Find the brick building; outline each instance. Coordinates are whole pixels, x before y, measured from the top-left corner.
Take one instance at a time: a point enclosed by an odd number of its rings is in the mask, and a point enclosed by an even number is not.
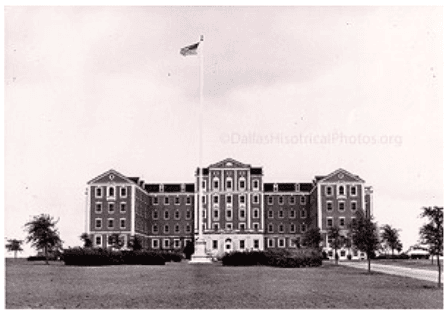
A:
[[[364,180],[340,168],[327,176],[316,176],[311,182],[263,183],[263,169],[239,162],[232,159],[226,159],[202,169],[202,215],[198,215],[199,196],[196,188],[199,188],[199,168],[195,174],[195,183],[165,184],[147,184],[141,179],[134,177],[127,177],[114,170],[110,170],[88,182],[87,199],[87,222],[86,231],[91,237],[95,246],[108,248],[110,234],[118,233],[126,246],[131,236],[139,236],[145,249],[182,250],[189,241],[193,241],[198,232],[198,217],[203,217],[203,236],[206,242],[206,249],[213,256],[236,250],[262,250],[270,248],[294,248],[308,228],[319,227],[324,237],[324,249],[329,251],[328,247],[327,228],[337,224],[343,233],[347,233],[348,225],[357,209],[363,209],[368,213],[372,211],[371,187],[366,187]],[[349,250],[341,250],[340,257],[345,258],[348,254]],[[349,251],[355,257],[363,257],[354,251]]]

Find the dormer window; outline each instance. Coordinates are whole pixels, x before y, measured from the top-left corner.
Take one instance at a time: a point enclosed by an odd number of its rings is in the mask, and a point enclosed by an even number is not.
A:
[[[274,184],[274,192],[277,192],[278,190],[278,184]]]

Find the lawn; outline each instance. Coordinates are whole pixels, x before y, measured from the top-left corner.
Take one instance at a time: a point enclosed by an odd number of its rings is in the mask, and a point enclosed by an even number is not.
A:
[[[431,270],[438,271],[437,262],[435,258],[432,265],[431,260],[432,259],[396,259],[392,260],[384,259],[380,259],[378,260],[372,260],[372,263],[376,263],[385,265],[389,265],[403,267],[419,269],[427,270]],[[440,260],[441,265],[443,271],[443,260]]]
[[[376,273],[369,275],[363,270],[326,264],[318,268],[304,268],[288,269],[265,267],[224,267],[220,264],[206,265],[190,265],[185,262],[179,263],[168,263],[164,266],[138,266],[71,267],[59,262],[53,262],[48,266],[41,262],[29,262],[23,259],[7,259],[5,266],[5,300],[7,309],[27,308],[88,309],[108,308],[121,309],[131,308],[148,309],[196,309],[200,308],[217,309],[360,309],[386,308],[401,309],[409,308],[420,309],[424,308],[443,309],[443,291],[435,288],[433,283],[408,278]]]

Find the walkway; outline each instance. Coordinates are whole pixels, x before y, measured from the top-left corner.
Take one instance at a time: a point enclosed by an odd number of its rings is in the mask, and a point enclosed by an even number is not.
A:
[[[438,283],[438,271],[418,269],[413,268],[393,266],[389,265],[377,264],[375,262],[371,262],[371,270],[384,273],[409,277],[416,278],[416,279],[425,280]],[[365,269],[367,270],[367,261],[357,262],[348,262],[344,261],[339,263],[340,265],[354,267],[354,268]],[[443,271],[442,273],[441,282],[444,283],[443,276]]]

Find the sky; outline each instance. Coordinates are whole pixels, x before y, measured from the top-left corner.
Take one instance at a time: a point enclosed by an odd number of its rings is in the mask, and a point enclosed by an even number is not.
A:
[[[229,157],[264,169],[264,182],[311,182],[316,175],[326,175],[341,167],[361,177],[374,189],[374,216],[379,225],[388,224],[399,229],[405,249],[418,241],[418,231],[423,222],[419,217],[423,206],[443,206],[442,7],[149,7],[4,7],[4,238],[25,239],[24,224],[34,215],[49,214],[59,220],[58,227],[65,247],[80,245],[79,235],[85,231],[86,183],[111,168],[127,176],[141,177],[148,183],[193,182],[195,169],[201,161],[206,166]],[[180,48],[197,42],[204,35],[203,95],[202,120],[200,124],[200,61],[198,56],[180,56]],[[27,244],[22,257],[36,252]],[[199,144],[199,129],[202,129],[202,150]]]

